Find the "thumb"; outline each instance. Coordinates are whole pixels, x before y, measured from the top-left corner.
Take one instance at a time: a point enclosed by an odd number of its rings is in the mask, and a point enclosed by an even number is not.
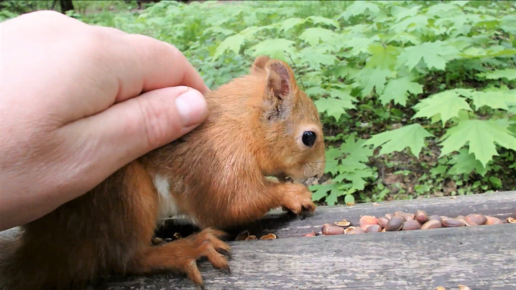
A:
[[[207,114],[207,105],[203,96],[199,91],[186,87],[173,87],[151,91],[117,104],[98,114],[72,123],[62,128],[64,136],[75,136],[74,145],[76,158],[84,158],[88,160],[79,160],[83,165],[87,163],[84,174],[89,174],[99,182],[107,176],[137,158],[152,150],[171,142],[189,132],[199,125],[205,118]]]

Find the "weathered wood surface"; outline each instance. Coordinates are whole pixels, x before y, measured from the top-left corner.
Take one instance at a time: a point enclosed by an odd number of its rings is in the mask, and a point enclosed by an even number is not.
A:
[[[201,262],[200,267],[207,289],[389,289],[425,290],[443,286],[447,289],[458,289],[459,284],[468,285],[472,290],[503,289],[516,289],[516,225],[512,224],[397,232],[355,235],[323,236],[309,238],[297,237],[313,230],[319,230],[322,224],[344,218],[356,223],[362,215],[381,215],[398,210],[414,212],[417,208],[425,210],[430,214],[452,216],[480,213],[504,218],[516,215],[516,191],[481,195],[389,202],[375,204],[362,204],[351,207],[320,207],[315,215],[302,220],[298,218],[289,218],[284,214],[271,214],[259,222],[247,227],[253,234],[273,232],[279,236],[278,240],[231,242],[233,259],[229,262],[232,271],[229,275],[214,269],[206,262]],[[107,289],[111,290],[148,289],[196,289],[187,279],[174,275],[157,275],[149,277],[133,277],[112,280]]]
[[[272,212],[262,219],[252,224],[236,228],[228,231],[235,234],[245,229],[258,236],[274,232],[279,238],[299,237],[314,230],[318,231],[324,223],[332,223],[339,220],[346,219],[354,224],[358,224],[360,217],[366,215],[381,216],[398,211],[414,212],[418,209],[424,210],[430,215],[436,214],[452,217],[474,213],[490,215],[504,219],[509,216],[516,217],[516,191],[463,196],[435,198],[412,200],[359,204],[352,206],[341,206],[319,207],[313,215],[304,219],[299,217],[289,215],[285,212],[277,211]],[[159,232],[160,236],[170,237],[176,232],[180,232],[184,235],[189,234],[193,228],[183,221],[170,220]]]
[[[362,215],[380,216],[399,210],[411,212],[421,208],[431,214],[453,216],[479,213],[504,218],[511,216],[516,217],[516,191],[480,195],[438,198],[365,204],[350,206],[320,207],[313,216],[302,219],[275,211],[258,222],[233,230],[234,234],[245,228],[258,236],[272,232],[279,236],[278,240],[231,242],[233,259],[229,262],[233,273],[229,274],[213,269],[207,261],[200,262],[200,267],[207,289],[431,289],[439,286],[457,290],[460,283],[473,289],[516,289],[516,224],[395,232],[356,235],[324,236],[305,238],[300,236],[313,230],[319,231],[322,224],[346,219],[356,224]],[[113,279],[102,289],[117,290],[142,289],[196,289],[191,282],[182,276],[166,274],[146,277],[137,276]],[[170,236],[179,228],[170,225],[160,231],[163,236]],[[194,229],[180,221],[179,231],[186,233]]]
[[[206,289],[342,289],[429,290],[441,285],[449,289],[456,289],[459,284],[468,285],[472,290],[503,289],[516,289],[516,224],[501,225],[454,228],[445,228],[422,231],[393,232],[357,235],[321,236],[310,238],[300,238],[239,242],[232,243],[233,251],[233,258],[230,263],[232,273],[228,274],[215,270],[206,262],[199,263],[205,283]],[[161,275],[146,278],[138,277],[128,278],[124,281],[112,282],[108,289],[112,290],[145,289],[196,289],[189,280],[170,275]]]

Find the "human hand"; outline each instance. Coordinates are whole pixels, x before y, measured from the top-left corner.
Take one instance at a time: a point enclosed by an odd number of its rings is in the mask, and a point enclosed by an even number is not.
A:
[[[149,151],[168,143],[192,130],[206,117],[207,107],[203,95],[208,89],[201,78],[182,54],[173,46],[142,35],[132,35],[110,28],[92,26],[55,12],[46,11],[27,14],[0,24],[2,39],[1,45],[0,122],[0,230],[30,222],[50,212],[61,205],[89,191],[121,167]]]

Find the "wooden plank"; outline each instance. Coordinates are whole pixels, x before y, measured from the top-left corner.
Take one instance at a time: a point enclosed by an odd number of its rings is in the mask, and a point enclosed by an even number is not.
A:
[[[355,235],[325,236],[240,242],[231,242],[233,258],[230,262],[232,273],[228,274],[215,270],[206,262],[199,263],[205,283],[206,289],[368,289],[429,290],[441,285],[449,289],[457,289],[459,283],[468,286],[473,290],[500,289],[516,289],[516,244],[514,240],[516,233],[516,224],[468,227]],[[187,279],[171,275],[161,275],[149,277],[131,277],[124,280],[113,280],[108,287],[109,290],[149,289],[196,289]]]
[[[345,218],[355,224],[363,214],[379,216],[398,210],[413,212],[420,208],[431,214],[453,216],[478,213],[500,217],[516,216],[516,192],[500,192],[490,194],[426,199],[362,204],[351,206],[319,207],[313,216],[303,219],[276,211],[269,214],[261,220],[245,227],[233,229],[233,234],[245,228],[258,236],[271,232],[278,234],[279,240],[231,242],[233,259],[230,263],[232,273],[228,275],[214,269],[206,262],[201,262],[200,267],[207,289],[427,289],[443,286],[447,289],[457,289],[458,284],[468,285],[472,289],[516,289],[516,245],[513,241],[516,234],[516,224],[441,229],[356,235],[324,236],[309,238],[299,237],[313,230],[319,230],[323,223],[331,223]],[[131,289],[196,289],[187,279],[174,275],[158,275],[146,277],[129,277],[112,279],[106,289],[114,290]],[[191,232],[195,228],[177,219],[161,230],[161,234],[172,235],[179,227],[182,232]],[[169,226],[177,222],[176,226]]]
[[[273,232],[280,238],[299,237],[314,230],[319,231],[324,223],[332,223],[339,220],[346,219],[354,224],[358,224],[360,217],[364,215],[371,215],[379,217],[399,210],[409,212],[414,212],[418,209],[424,210],[430,215],[434,214],[452,217],[474,213],[490,215],[504,219],[510,216],[516,217],[516,191],[491,193],[463,196],[434,198],[385,202],[359,204],[352,206],[341,206],[321,207],[317,208],[313,216],[305,218],[296,217],[280,211],[273,211],[259,221],[243,226],[227,230],[234,235],[245,229],[258,236]],[[196,229],[183,220],[172,219],[167,221],[157,234],[163,237],[172,237],[175,232],[180,232],[184,237]]]

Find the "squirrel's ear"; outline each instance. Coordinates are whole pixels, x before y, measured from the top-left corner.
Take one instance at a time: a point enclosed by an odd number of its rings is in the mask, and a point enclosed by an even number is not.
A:
[[[251,67],[251,74],[256,72],[257,71],[262,70],[264,69],[266,64],[270,59],[268,56],[263,55],[261,56],[256,57]]]
[[[291,91],[293,85],[291,79],[292,79],[291,70],[288,69],[286,65],[279,61],[271,61],[266,64],[265,70],[268,72],[268,81],[267,79],[268,90],[273,92],[274,96],[282,99],[288,96]]]

